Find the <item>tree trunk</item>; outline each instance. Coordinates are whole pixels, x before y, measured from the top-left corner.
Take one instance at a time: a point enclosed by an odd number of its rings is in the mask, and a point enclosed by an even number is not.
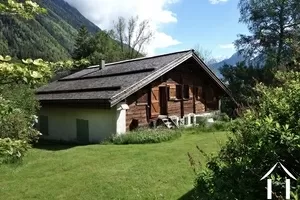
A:
[[[279,36],[279,40],[277,52],[276,59],[276,63],[278,70],[282,70],[283,71],[285,70],[285,66],[283,66],[281,62],[282,62],[282,52],[284,36],[284,15],[283,17],[284,11],[284,6],[282,3],[280,6],[279,21],[280,31]]]

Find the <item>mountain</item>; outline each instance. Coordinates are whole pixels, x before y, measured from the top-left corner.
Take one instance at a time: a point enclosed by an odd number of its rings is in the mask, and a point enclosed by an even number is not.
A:
[[[47,9],[47,14],[39,15],[34,19],[26,21],[23,19],[7,16],[0,16],[0,55],[10,55],[17,58],[40,58],[52,61],[64,60],[70,58],[73,50],[74,43],[77,32],[80,26],[84,25],[92,34],[100,30],[99,28],[87,19],[76,9],[71,6],[63,0],[36,0],[43,7]]]
[[[237,53],[234,53],[231,57],[215,63],[213,63],[209,65],[211,69],[219,78],[223,76],[221,75],[219,69],[224,66],[223,65],[227,64],[230,65],[234,65],[238,62],[244,61],[245,59],[244,57],[236,52]]]
[[[247,63],[245,64],[251,65],[249,64],[263,66],[265,62],[266,58],[263,54],[259,55],[258,55],[250,60],[246,58],[237,52],[230,57],[231,58],[225,59],[219,62],[213,63],[209,65],[212,71],[220,78],[223,76],[220,73],[219,69],[225,65],[225,64],[232,65],[236,65],[236,63],[244,61]]]
[[[237,53],[235,53],[229,58],[223,60],[219,62],[211,64],[212,68],[218,69],[224,65],[225,64],[231,65],[235,65],[238,62],[244,61],[245,59],[244,57],[236,52]]]

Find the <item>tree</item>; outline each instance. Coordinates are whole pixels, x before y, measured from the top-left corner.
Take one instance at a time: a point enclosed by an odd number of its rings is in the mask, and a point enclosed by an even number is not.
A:
[[[205,48],[200,47],[200,46],[198,43],[196,46],[195,44],[194,51],[195,49],[195,54],[196,54],[208,65],[215,63],[216,63],[216,59],[214,59],[212,55],[212,51],[204,49]]]
[[[13,161],[21,158],[30,146],[29,144],[37,138],[40,133],[32,127],[32,123],[33,115],[28,114],[23,110],[17,107],[9,100],[4,99],[1,92],[0,97],[0,150],[0,163],[5,162],[8,160]],[[11,62],[11,57],[9,56],[4,57],[0,55],[0,87],[7,84],[21,83],[25,83],[31,86],[43,81],[51,72],[49,66],[40,59],[35,60],[29,59],[16,62]],[[22,4],[12,0],[8,0],[0,3],[0,13],[6,15],[17,15],[27,19],[33,18],[34,15],[44,12],[45,10],[35,3],[31,1],[26,1]]]
[[[274,75],[272,68],[267,66],[261,67],[260,66],[248,65],[244,62],[240,62],[234,66],[225,64],[224,66],[219,69],[222,76],[222,81],[228,85],[228,88],[231,92],[235,99],[240,105],[239,109],[242,109],[250,107],[256,104],[254,98],[256,95],[254,88],[257,83],[262,82],[270,86],[273,82]],[[230,98],[224,97],[222,100],[222,111],[227,113],[231,115],[235,115],[236,116],[240,114],[240,110],[232,110],[236,107]]]
[[[299,43],[300,23],[300,5],[298,0],[266,0],[262,1],[258,0],[240,0],[239,5],[241,15],[240,22],[247,24],[249,31],[253,34],[249,36],[245,35],[239,35],[239,39],[235,43],[240,52],[251,57],[260,54],[267,55],[268,61],[272,63],[277,67],[280,67],[284,63],[290,60],[296,54],[294,46],[295,43]]]
[[[31,86],[39,85],[39,84],[44,82],[51,77],[52,74],[51,69],[48,64],[41,59],[33,60],[32,59],[22,60],[23,61],[18,63],[16,62],[11,62],[11,58],[7,55],[4,59],[1,55],[0,58],[0,85],[11,84],[27,84]]]
[[[126,21],[123,17],[119,17],[117,21],[118,22],[114,22],[114,27],[111,31],[112,35],[113,38],[118,41],[124,58],[135,58],[141,56],[145,50],[145,46],[151,41],[153,37],[153,33],[150,29],[149,21],[148,20],[144,20],[140,22],[138,17],[131,17],[126,23]]]
[[[0,55],[0,84],[19,83],[25,83],[31,85],[33,85],[40,81],[43,82],[45,78],[49,78],[51,71],[49,67],[44,61],[40,59],[34,60],[30,59],[24,60],[17,62],[11,62],[11,57],[9,56],[4,57]],[[45,13],[46,11],[45,9],[40,7],[37,3],[30,1],[26,1],[23,3],[19,3],[13,0],[8,0],[0,3],[0,10],[1,14],[8,15],[17,15],[20,17],[27,19],[31,19],[37,14]]]
[[[0,164],[3,162],[19,160],[30,146],[31,142],[36,141],[40,133],[32,127],[38,103],[34,97],[33,87],[34,88],[48,81],[52,77],[54,73],[61,70],[75,67],[79,68],[86,65],[87,61],[71,61],[54,63],[44,61],[40,59],[35,60],[31,59],[13,60],[10,56],[0,56]],[[8,15],[13,15],[27,19],[33,18],[35,14],[39,14],[44,12],[44,9],[38,6],[39,5],[30,1],[26,1],[23,3],[18,3],[11,0],[0,3],[0,8],[1,14]]]
[[[103,59],[107,62],[112,62],[122,60],[122,55],[120,47],[117,42],[112,39],[109,32],[105,31],[100,31],[93,37],[89,43],[91,47],[92,51],[92,53],[86,58],[93,64],[99,64],[100,60]]]
[[[73,54],[73,59],[80,59],[85,58],[90,55],[91,51],[91,49],[89,45],[89,40],[90,36],[88,31],[86,27],[82,25],[78,31],[77,37],[75,43],[75,48]]]
[[[243,200],[265,199],[266,195],[266,181],[259,181],[264,174],[276,163],[280,161],[293,175],[298,176],[300,168],[299,164],[300,160],[300,150],[299,146],[300,140],[300,125],[299,121],[300,103],[300,72],[276,72],[275,79],[278,87],[269,87],[259,82],[254,89],[257,93],[258,107],[246,111],[243,117],[233,123],[233,129],[228,141],[217,155],[210,158],[206,169],[197,175],[195,192],[196,190],[197,199],[206,200],[233,199]],[[273,195],[274,199],[285,199],[284,189],[285,185],[284,180],[286,176],[283,170],[275,171],[275,174],[269,178],[273,179]],[[291,183],[291,193],[292,199],[299,199],[300,185],[300,179]]]

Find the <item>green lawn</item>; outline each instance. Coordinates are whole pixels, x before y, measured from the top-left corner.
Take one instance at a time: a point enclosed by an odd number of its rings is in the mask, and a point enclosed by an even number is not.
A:
[[[193,187],[193,183],[195,176],[189,163],[187,153],[189,152],[196,158],[204,162],[206,160],[197,153],[196,144],[208,153],[215,153],[220,147],[219,143],[226,140],[226,132],[214,133],[185,134],[177,140],[158,144],[136,145],[96,145],[72,147],[64,146],[43,146],[44,148],[34,149],[29,152],[21,166],[0,166],[0,199],[16,199],[20,200],[27,199],[71,199],[86,199],[88,200],[95,199],[179,199],[189,192]]]

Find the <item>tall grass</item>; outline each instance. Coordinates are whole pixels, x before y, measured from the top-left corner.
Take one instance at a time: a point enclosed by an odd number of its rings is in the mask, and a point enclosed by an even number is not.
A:
[[[155,143],[159,143],[172,140],[179,138],[182,134],[182,130],[180,129],[141,129],[143,130],[139,130],[120,135],[113,136],[109,141],[108,143],[118,144],[140,144]]]

